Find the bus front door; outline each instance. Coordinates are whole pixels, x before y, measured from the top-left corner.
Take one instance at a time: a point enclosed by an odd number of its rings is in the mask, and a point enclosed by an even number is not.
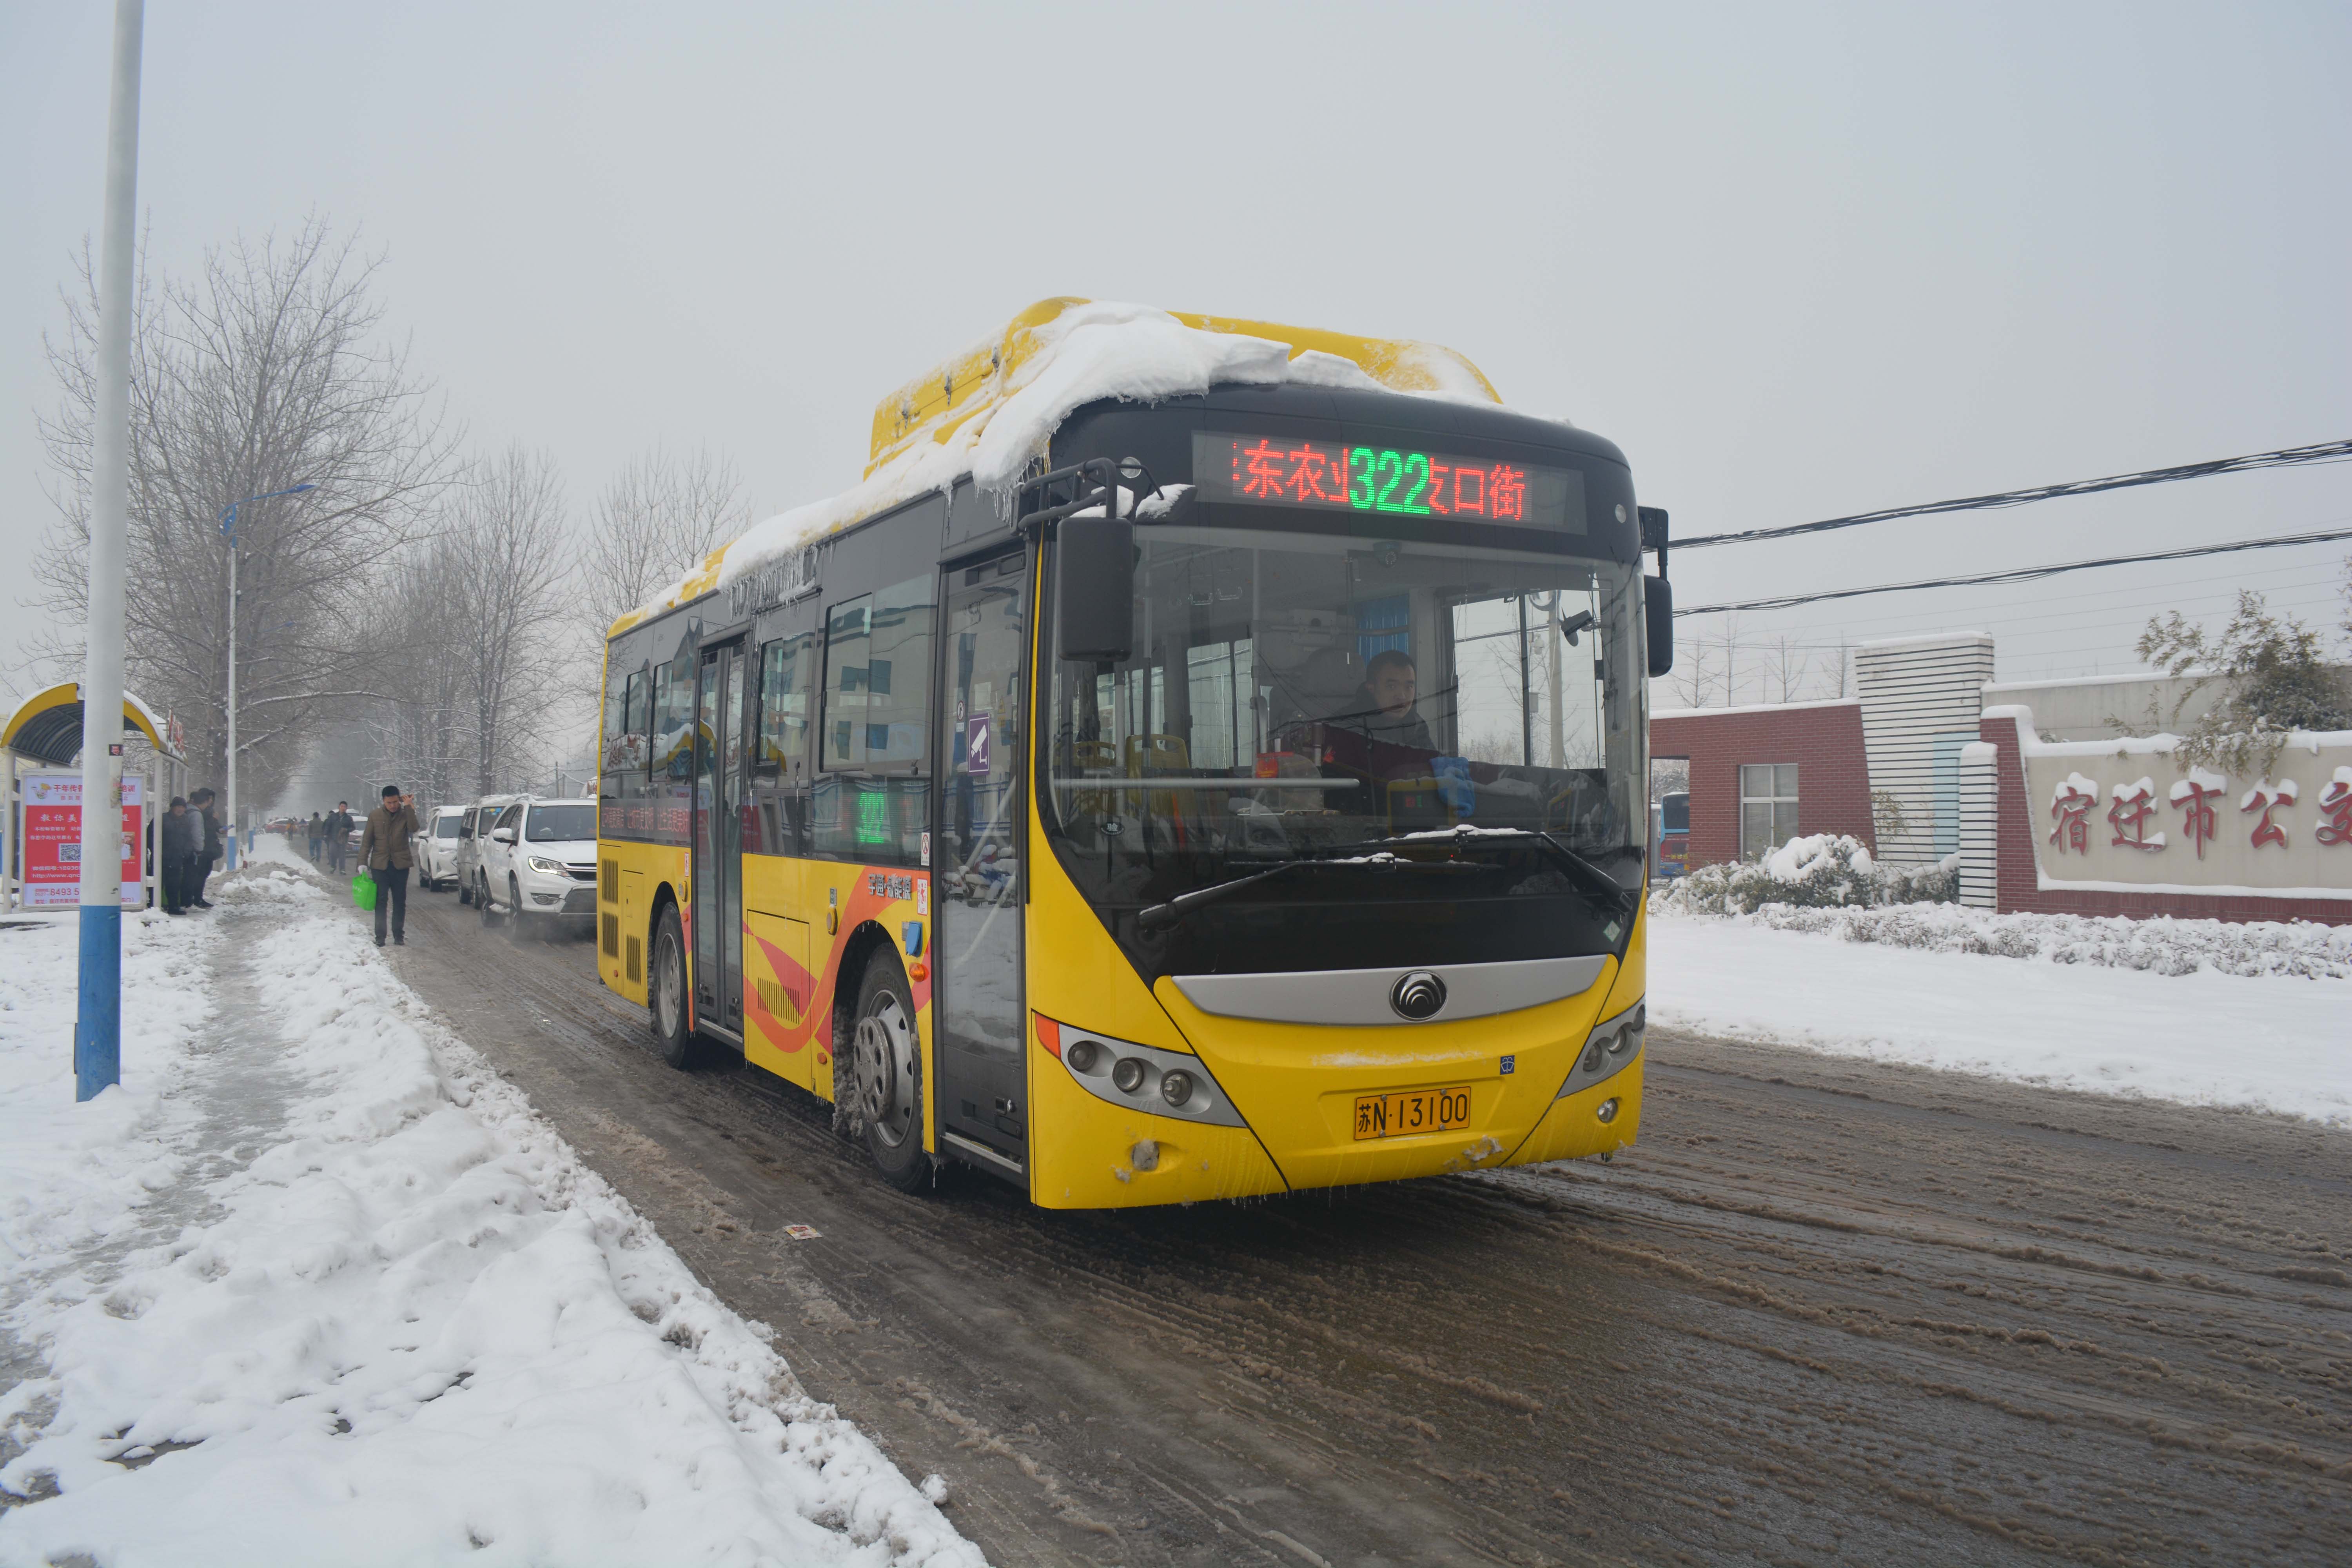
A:
[[[1026,552],[1015,551],[976,564],[957,564],[943,572],[942,723],[934,858],[935,1099],[941,1142],[1006,1175],[1018,1175],[1024,1169],[1028,1110],[1025,1102],[1020,779],[1026,736],[1021,695],[1028,590]]]
[[[693,802],[693,910],[691,921],[697,1021],[716,1026],[740,1040],[741,1028],[741,803],[744,790],[743,690],[746,663],[740,640],[707,647],[701,652]]]

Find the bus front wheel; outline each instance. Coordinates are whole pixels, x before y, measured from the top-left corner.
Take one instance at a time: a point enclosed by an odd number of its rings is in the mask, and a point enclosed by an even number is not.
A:
[[[676,906],[666,904],[656,926],[648,995],[653,1027],[665,1060],[673,1067],[683,1069],[694,1065],[695,1037],[688,1024],[685,963],[681,927]]]
[[[916,1013],[907,984],[892,955],[883,954],[867,966],[860,986],[852,1036],[856,1106],[869,1151],[884,1180],[899,1191],[919,1190],[930,1174],[930,1158],[924,1148],[920,1049],[915,1024]]]

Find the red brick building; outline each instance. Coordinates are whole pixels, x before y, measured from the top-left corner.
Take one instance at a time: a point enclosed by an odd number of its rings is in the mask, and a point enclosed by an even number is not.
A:
[[[1860,699],[1654,712],[1650,742],[1654,759],[1688,759],[1691,820],[1688,863],[1692,868],[1742,859],[1742,813],[1759,817],[1758,805],[1780,811],[1784,838],[1787,809],[1793,805],[1797,835],[1844,834],[1876,848],[1871,809],[1871,786]],[[1756,774],[1744,784],[1742,767],[1776,769],[1769,795]],[[1778,770],[1795,768],[1793,782]]]

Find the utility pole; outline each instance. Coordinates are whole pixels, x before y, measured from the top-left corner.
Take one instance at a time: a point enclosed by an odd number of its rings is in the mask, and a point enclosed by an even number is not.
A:
[[[100,280],[100,317],[92,480],[83,710],[79,934],[79,991],[75,1038],[76,1100],[83,1102],[120,1081],[122,723],[129,441],[129,393],[139,106],[144,0],[116,0]]]

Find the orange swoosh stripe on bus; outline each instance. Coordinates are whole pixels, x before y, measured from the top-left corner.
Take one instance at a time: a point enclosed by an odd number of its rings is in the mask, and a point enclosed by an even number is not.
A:
[[[788,1054],[801,1050],[808,1042],[811,1011],[807,1005],[814,984],[810,973],[778,947],[749,931],[776,978],[775,984],[802,1015],[799,1024],[788,1024],[768,1006],[762,994],[767,983],[755,980],[745,998],[747,1010],[776,1044],[777,1048]]]

